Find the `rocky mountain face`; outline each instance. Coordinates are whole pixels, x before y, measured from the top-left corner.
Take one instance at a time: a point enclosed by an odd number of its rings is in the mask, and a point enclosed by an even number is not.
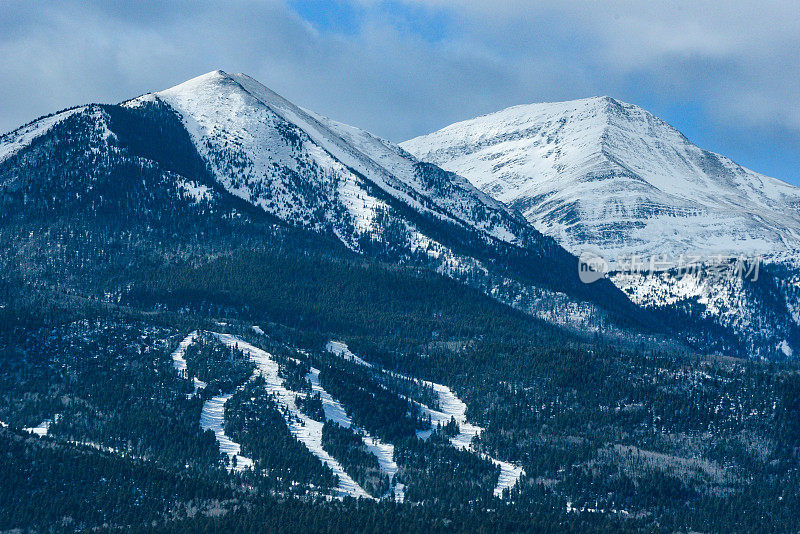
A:
[[[476,187],[512,207],[519,209],[540,231],[552,236],[577,255],[589,246],[599,250],[610,260],[632,255],[731,254],[743,253],[782,256],[800,246],[800,189],[742,167],[727,158],[696,147],[672,126],[641,108],[606,97],[558,103],[517,106],[445,127],[441,130],[400,144],[418,157],[468,178]]]
[[[633,257],[647,264],[652,257],[667,265],[656,271],[611,277],[640,306],[675,309],[691,306],[697,315],[722,328],[736,342],[728,345],[727,352],[754,357],[780,357],[798,348],[798,323],[792,309],[797,287],[789,281],[797,274],[791,266],[800,249],[800,189],[776,179],[763,176],[719,155],[697,147],[673,127],[639,107],[604,97],[566,102],[517,106],[445,127],[438,131],[400,144],[416,156],[469,179],[476,187],[522,213],[535,227],[577,255],[590,250],[608,260],[612,270],[623,270]],[[763,292],[744,292],[742,280],[725,282],[727,289],[718,294],[713,283],[677,279],[674,269],[681,262],[701,265],[704,273],[722,258],[742,257],[764,259],[765,270],[777,273],[769,297]],[[760,316],[765,309],[775,319],[760,325],[744,317]],[[694,330],[695,322],[675,319],[680,328]],[[704,337],[692,331],[690,338]]]

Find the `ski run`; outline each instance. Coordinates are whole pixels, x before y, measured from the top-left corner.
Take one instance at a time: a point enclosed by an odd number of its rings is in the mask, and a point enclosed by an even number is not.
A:
[[[252,345],[231,334],[225,334],[215,333],[214,335],[225,345],[242,351],[251,358],[257,367],[254,377],[259,375],[265,379],[268,390],[276,398],[276,402],[287,411],[286,422],[292,435],[307,447],[310,452],[328,466],[339,479],[339,485],[337,489],[339,496],[350,496],[358,498],[373,498],[347,474],[341,464],[322,448],[322,429],[323,423],[310,418],[300,411],[296,405],[295,400],[297,393],[286,388],[279,374],[279,366],[267,352]],[[224,419],[224,412],[218,416]]]
[[[252,459],[245,457],[240,454],[241,446],[224,433],[224,422],[225,404],[234,394],[227,394],[214,397],[204,402],[201,413],[200,425],[203,430],[213,430],[221,452],[227,454],[229,461],[228,469],[239,471],[246,469],[250,469],[254,466]]]
[[[473,438],[483,432],[482,428],[468,422],[466,417],[467,405],[453,393],[451,389],[444,385],[407,376],[397,372],[385,371],[399,378],[412,381],[424,386],[431,387],[438,396],[439,410],[433,409],[426,405],[417,401],[413,401],[431,420],[432,427],[448,424],[451,420],[455,420],[459,428],[459,433],[450,440],[451,444],[456,448],[466,450],[473,450],[472,443]],[[494,491],[495,496],[502,498],[504,490],[512,488],[524,473],[523,467],[494,458],[482,452],[480,456],[500,467],[500,472],[497,484]],[[372,364],[368,363],[351,352],[345,343],[331,340],[326,347],[328,351],[346,360],[371,368]],[[432,430],[418,431],[417,435],[422,439],[426,439],[432,434]]]
[[[250,379],[260,376],[265,380],[267,389],[282,409],[290,433],[337,476],[339,481],[335,496],[373,499],[322,446],[322,429],[324,422],[311,419],[297,407],[295,399],[302,394],[286,388],[279,374],[279,366],[269,353],[231,334],[209,332],[226,346],[240,350],[256,364],[256,370]],[[328,393],[321,385],[318,369],[312,367],[306,377],[312,385],[312,394],[319,394],[326,420],[354,430],[361,437],[366,449],[377,458],[381,471],[389,477],[391,490],[385,497],[394,492],[395,500],[404,501],[404,485],[394,480],[399,468],[394,459],[394,445],[384,442],[355,426],[342,404]],[[432,427],[448,424],[453,419],[458,425],[460,432],[449,440],[455,448],[473,451],[472,440],[484,430],[480,427],[470,423],[466,419],[467,405],[445,385],[410,377],[396,372],[384,371],[404,380],[410,380],[434,390],[438,397],[439,410],[413,400],[430,419]],[[225,404],[233,396],[234,392],[213,397],[205,401],[201,410],[200,425],[202,429],[213,431],[221,452],[229,457],[228,470],[241,471],[254,468],[254,460],[241,455],[241,445],[225,434],[224,427]],[[500,467],[500,474],[494,492],[495,496],[502,498],[504,490],[512,488],[524,473],[520,466],[494,458],[484,453],[479,453],[481,457]],[[199,332],[193,331],[183,339],[171,356],[174,368],[182,378],[186,378],[187,363],[184,357],[187,348],[199,338]],[[374,366],[352,353],[344,342],[330,341],[325,349],[341,358],[369,368]],[[23,428],[26,432],[40,437],[47,435],[52,421],[48,419],[35,427]],[[196,395],[199,389],[205,388],[205,383],[193,376],[195,391],[188,396]],[[432,434],[433,428],[416,432],[419,438],[426,439]]]
[[[181,377],[188,378],[186,375],[187,371],[187,364],[184,357],[187,349],[198,337],[198,331],[193,331],[183,340],[181,342],[178,347],[171,355],[173,362],[173,366],[178,372]],[[196,395],[199,389],[203,389],[208,385],[194,376],[192,380],[194,387],[194,392],[188,396]]]
[[[398,466],[394,460],[394,446],[383,442],[376,438],[371,436],[363,429],[358,430],[366,449],[377,458],[380,469],[389,477],[390,485],[395,490],[395,500],[401,503],[404,499],[404,485],[395,482],[395,476],[398,470]],[[352,421],[343,406],[326,391],[321,385],[319,377],[319,370],[312,368],[306,378],[312,383],[312,393],[319,393],[326,419],[347,428],[353,427]]]
[[[322,422],[309,418],[298,409],[295,402],[298,393],[286,388],[279,374],[279,366],[267,352],[254,346],[231,334],[213,333],[225,345],[242,351],[258,366],[252,378],[260,376],[265,379],[268,390],[287,414],[286,423],[292,435],[307,447],[310,452],[330,468],[339,479],[338,496],[373,498],[347,474],[341,464],[322,448]],[[201,428],[213,430],[221,451],[230,457],[230,469],[241,470],[253,467],[253,460],[240,455],[241,446],[224,433],[225,403],[234,395],[230,393],[211,398],[204,403],[201,414]],[[312,368],[307,378],[312,384],[314,393],[319,393],[323,401],[326,418],[348,428],[352,426],[352,422],[339,402],[332,398],[319,383],[319,370]],[[362,437],[366,446],[378,459],[381,469],[393,480],[398,468],[393,459],[393,446],[385,444],[365,433]],[[181,343],[172,356],[175,368],[185,377],[186,363],[183,357],[185,351],[197,338],[197,332],[192,332]],[[403,500],[402,485],[396,485],[396,499]],[[255,332],[261,334],[260,328],[254,327]]]

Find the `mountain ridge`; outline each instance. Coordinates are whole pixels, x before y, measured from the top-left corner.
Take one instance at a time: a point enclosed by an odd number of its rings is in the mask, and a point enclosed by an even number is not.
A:
[[[796,262],[800,252],[800,188],[746,169],[727,158],[695,146],[675,128],[644,109],[606,96],[565,102],[516,106],[451,125],[437,131],[400,144],[411,153],[467,178],[480,189],[519,211],[538,229],[575,254],[591,252],[608,260],[611,280],[641,307],[660,311],[687,336],[710,352],[779,359],[797,352],[800,326],[792,301],[796,298]],[[732,262],[743,258],[752,265],[762,263],[762,280],[714,280],[721,268],[730,275]],[[635,264],[645,268],[643,272],[628,273]],[[687,265],[697,266],[683,280]],[[721,333],[709,336],[709,328]]]
[[[478,188],[522,212],[541,231],[556,238],[563,245],[577,255],[586,247],[594,247],[611,260],[636,254],[668,253],[675,257],[684,254],[749,253],[782,256],[781,246],[800,251],[800,189],[784,182],[758,174],[725,157],[695,146],[680,131],[642,108],[605,96],[572,101],[515,106],[458,123],[399,144],[411,153],[466,177]],[[781,210],[790,209],[789,218]]]
[[[616,307],[629,317],[640,316],[632,302],[608,282],[590,289],[578,280],[577,259],[511,209],[477,190],[466,179],[417,159],[400,148],[360,130],[300,109],[248,76],[212,71],[166,90],[140,96],[116,105],[94,104],[26,126],[4,136],[10,156],[0,163],[0,196],[10,217],[21,222],[34,213],[69,216],[103,206],[119,220],[170,221],[163,231],[185,233],[169,202],[177,202],[194,218],[202,213],[215,214],[203,224],[239,219],[248,224],[243,212],[254,209],[282,224],[330,236],[353,251],[399,263],[422,266],[470,284],[504,302],[564,326],[598,328],[609,309]],[[57,168],[52,166],[54,154],[63,160]],[[126,179],[137,187],[128,190]]]
[[[577,257],[462,177],[365,132],[298,108],[247,77],[214,72],[175,87],[118,104],[91,104],[35,121],[0,138],[0,233],[0,456],[9,459],[0,480],[0,530],[153,529],[166,532],[364,530],[395,532],[797,530],[800,376],[796,356],[800,341],[797,271],[765,271],[758,282],[712,284],[700,278],[672,287],[673,279],[614,278],[582,284]],[[570,125],[558,123],[546,134],[562,140]],[[612,181],[598,173],[581,185]],[[588,158],[603,171],[605,161]]]

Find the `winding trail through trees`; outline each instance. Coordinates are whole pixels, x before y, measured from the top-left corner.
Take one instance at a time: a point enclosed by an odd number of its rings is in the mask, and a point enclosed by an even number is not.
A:
[[[434,409],[418,401],[410,399],[419,406],[423,413],[431,418],[432,426],[440,425],[445,426],[453,420],[458,424],[459,433],[451,438],[450,442],[455,448],[472,451],[501,468],[497,484],[494,490],[494,495],[502,498],[504,490],[509,489],[517,483],[524,472],[521,466],[495,458],[487,454],[475,452],[472,443],[474,437],[481,434],[484,429],[468,422],[466,417],[467,405],[453,393],[451,389],[445,385],[407,376],[397,372],[385,370],[383,371],[403,380],[410,380],[433,389],[438,398],[439,409]],[[350,351],[346,344],[336,341],[330,341],[326,347],[328,351],[344,359],[373,369],[373,365],[357,356]],[[418,431],[417,435],[422,439],[428,439],[433,429],[424,431]]]
[[[254,376],[259,375],[264,378],[269,392],[274,395],[278,404],[285,409],[285,417],[287,425],[292,435],[307,447],[310,452],[331,469],[338,478],[339,482],[337,489],[338,496],[350,496],[358,498],[373,498],[357,483],[346,472],[340,463],[322,448],[322,432],[323,422],[317,421],[309,417],[299,410],[295,403],[295,399],[298,393],[286,388],[283,380],[279,375],[279,366],[266,351],[256,347],[231,334],[212,333],[214,336],[227,346],[243,351],[258,366]]]

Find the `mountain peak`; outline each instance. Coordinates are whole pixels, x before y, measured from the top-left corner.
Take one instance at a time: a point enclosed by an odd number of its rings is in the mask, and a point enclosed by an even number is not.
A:
[[[419,158],[466,177],[479,189],[522,212],[539,230],[556,238],[561,244],[577,254],[589,245],[616,259],[633,254],[750,253],[770,255],[800,250],[800,189],[741,167],[731,160],[695,146],[673,126],[640,107],[605,96],[570,101],[516,106],[451,125],[438,131],[401,143],[402,147]]]
[[[170,90],[183,86],[190,87],[195,87],[204,84],[217,82],[222,79],[229,79],[230,75],[226,72],[220,69],[216,69],[184,81],[166,90]]]
[[[158,100],[179,114],[186,129],[222,185],[230,192],[280,218],[311,227],[331,229],[350,246],[354,246],[360,232],[369,233],[388,205],[385,201],[364,201],[375,189],[427,216],[476,227],[495,238],[516,243],[529,226],[519,215],[475,188],[466,180],[421,162],[400,148],[357,128],[339,123],[299,107],[249,76],[216,70],[202,75],[165,90],[134,99],[128,105]]]

